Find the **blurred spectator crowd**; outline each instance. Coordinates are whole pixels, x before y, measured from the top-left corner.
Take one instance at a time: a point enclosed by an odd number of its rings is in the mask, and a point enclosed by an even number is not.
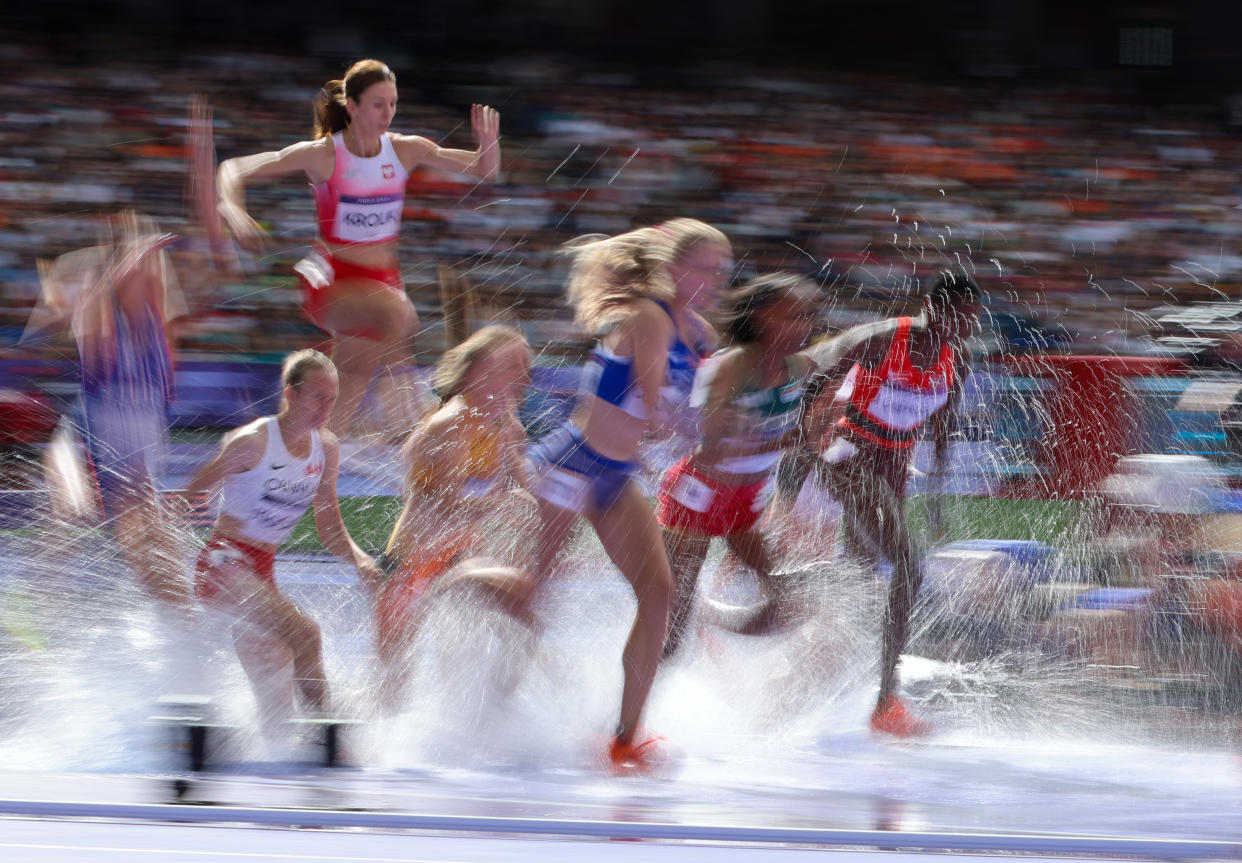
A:
[[[530,54],[422,68],[404,58],[392,58],[402,99],[393,128],[470,148],[469,103],[486,101],[502,111],[503,177],[499,184],[477,187],[466,178],[422,172],[412,177],[402,237],[403,275],[426,326],[419,351],[439,350],[440,268],[446,265],[539,344],[576,337],[561,293],[565,264],[560,245],[581,233],[612,233],[676,216],[693,216],[720,226],[733,240],[739,277],[779,268],[805,273],[824,285],[828,322],[835,327],[895,311],[914,284],[940,263],[960,261],[975,271],[995,310],[1064,330],[1081,353],[1124,352],[1147,328],[1153,308],[1172,302],[1236,298],[1242,260],[1232,240],[1242,231],[1238,189],[1242,145],[1213,111],[1156,106],[1138,97],[1127,80],[1061,85],[1016,82],[952,84],[823,70],[703,66],[693,69],[591,69],[586,62]],[[311,56],[184,52],[151,60],[120,50],[108,62],[61,58],[32,41],[0,41],[1,88],[7,108],[0,132],[0,350],[13,352],[39,288],[37,261],[94,242],[98,215],[129,207],[154,216],[170,231],[182,227],[186,104],[192,93],[205,94],[214,108],[218,158],[282,147],[310,136],[311,98],[346,65]],[[182,347],[185,351],[263,358],[315,342],[323,336],[302,318],[292,266],[316,236],[310,193],[298,181],[288,181],[251,188],[247,204],[272,232],[268,251],[245,259],[243,273],[192,302]]]

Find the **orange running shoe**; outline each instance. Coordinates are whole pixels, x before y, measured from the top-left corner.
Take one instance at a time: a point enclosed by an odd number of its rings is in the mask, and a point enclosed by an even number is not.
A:
[[[640,740],[634,739],[628,742],[622,742],[618,737],[613,737],[608,748],[608,759],[612,772],[618,775],[632,775],[649,774],[661,768],[666,761],[661,750],[665,738],[658,735],[649,735]]]
[[[890,735],[905,738],[926,736],[932,732],[934,726],[928,721],[917,717],[907,706],[903,700],[896,696],[890,695],[881,699],[870,719],[870,726],[873,733]]]

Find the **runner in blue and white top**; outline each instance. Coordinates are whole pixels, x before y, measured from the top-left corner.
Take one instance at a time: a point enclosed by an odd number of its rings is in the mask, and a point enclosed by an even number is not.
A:
[[[727,239],[719,230],[693,219],[677,219],[661,225],[570,245],[575,260],[568,291],[579,324],[600,338],[586,371],[571,420],[533,447],[532,458],[537,476],[533,491],[539,500],[543,526],[537,548],[537,569],[542,578],[551,571],[579,513],[591,523],[614,564],[634,588],[638,603],[636,619],[623,655],[625,674],[619,721],[608,754],[615,768],[640,771],[651,767],[652,741],[636,735],[641,714],[659,662],[672,600],[671,574],[651,507],[634,477],[640,443],[661,421],[661,403],[688,401],[697,350],[714,343],[714,333],[696,309],[712,307],[729,271],[731,250]]]

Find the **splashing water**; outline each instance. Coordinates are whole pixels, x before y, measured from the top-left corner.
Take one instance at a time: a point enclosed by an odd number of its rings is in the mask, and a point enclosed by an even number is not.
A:
[[[1134,625],[1133,608],[1081,609],[1069,600],[1093,588],[1122,589],[1092,571],[1096,529],[1092,501],[1023,506],[1014,502],[1055,499],[1063,492],[1041,463],[1054,457],[1057,440],[1079,437],[1110,454],[1124,443],[1096,436],[1055,397],[1066,378],[1062,362],[1032,358],[1017,365],[1008,343],[998,342],[994,363],[979,363],[954,461],[961,496],[950,503],[960,538],[1036,539],[1055,548],[1046,575],[1036,580],[1005,552],[950,548],[931,564],[902,673],[905,691],[938,724],[941,745],[960,747],[950,760],[931,748],[898,756],[866,741],[862,728],[873,698],[886,582],[874,573],[837,555],[831,536],[822,548],[789,526],[773,529],[772,545],[792,552],[784,567],[803,617],[772,636],[747,637],[716,630],[702,615],[682,656],[658,676],[645,720],[685,751],[684,789],[724,796],[723,789],[851,788],[833,769],[842,764],[861,769],[882,788],[904,758],[924,763],[930,797],[962,773],[986,773],[1000,761],[1042,774],[1049,796],[1072,784],[1108,781],[1088,773],[1111,757],[1151,757],[1150,745],[1214,748],[1237,740],[1228,674],[1217,649],[1182,618],[1158,634]],[[619,660],[635,601],[595,541],[579,535],[539,598],[540,633],[528,632],[467,588],[435,594],[405,664],[410,683],[402,703],[381,710],[375,692],[374,633],[370,607],[347,567],[308,556],[285,555],[277,566],[281,587],[323,628],[327,669],[340,715],[365,721],[351,741],[352,756],[366,767],[595,772],[622,680]],[[157,772],[167,768],[158,726],[151,723],[152,699],[167,690],[169,636],[153,603],[135,586],[112,539],[45,512],[35,534],[6,536],[0,550],[0,754],[10,770]],[[837,303],[852,289],[884,314],[901,310],[918,276],[940,263],[959,262],[973,270],[973,226],[946,222],[939,208],[909,216],[882,201],[858,204],[853,216],[884,223],[901,276],[879,258],[844,275],[819,265],[813,252],[789,242],[799,264],[840,285]],[[289,758],[290,747],[259,735],[253,700],[222,623],[205,620],[206,656],[218,720],[231,728],[213,762],[221,767]],[[704,596],[747,599],[754,585],[716,549],[700,577]],[[530,520],[500,520],[483,530],[499,560],[529,559]],[[518,288],[507,268],[525,240],[495,246],[471,261],[472,277]],[[1082,760],[1082,769],[1046,767],[1038,751],[1049,743],[1062,761]],[[997,280],[1028,268],[988,253]],[[606,179],[610,186],[641,162],[638,147]],[[592,188],[580,180],[562,220],[569,219]],[[377,520],[392,504],[373,501],[358,511]],[[1161,672],[1130,666],[1163,651]],[[181,536],[187,570],[199,537]],[[932,242],[919,235],[919,223],[944,227]],[[372,466],[369,474],[395,474],[392,461]],[[546,179],[552,181],[579,150],[577,145]],[[944,187],[932,203],[956,205]],[[87,494],[78,487],[69,497],[82,506]],[[890,233],[904,219],[913,232]]]

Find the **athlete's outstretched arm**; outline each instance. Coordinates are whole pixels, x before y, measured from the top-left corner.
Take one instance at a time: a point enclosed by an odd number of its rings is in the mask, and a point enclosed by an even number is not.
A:
[[[893,336],[899,325],[899,318],[888,318],[873,322],[861,324],[845,330],[830,338],[812,345],[800,353],[814,364],[814,374],[823,378],[825,382],[824,391],[834,393],[839,389],[845,378],[856,364],[872,369],[880,364],[890,348]]]
[[[501,156],[499,141],[499,113],[489,106],[474,104],[471,110],[472,126],[477,146],[473,151],[441,147],[423,136],[393,136],[394,145],[404,165],[409,169],[422,165],[468,174],[485,181],[495,181],[499,175]]]
[[[328,138],[312,141],[303,141],[280,150],[229,159],[222,162],[217,172],[218,208],[221,215],[243,247],[253,251],[261,247],[265,233],[245,209],[245,188],[248,183],[302,173],[313,183],[322,182],[330,176],[334,157]]]

